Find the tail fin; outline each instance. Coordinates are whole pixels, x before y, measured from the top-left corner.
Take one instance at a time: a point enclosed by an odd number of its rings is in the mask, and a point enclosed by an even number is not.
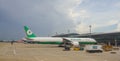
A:
[[[24,29],[26,34],[28,38],[35,37],[37,36],[26,26],[24,26]]]

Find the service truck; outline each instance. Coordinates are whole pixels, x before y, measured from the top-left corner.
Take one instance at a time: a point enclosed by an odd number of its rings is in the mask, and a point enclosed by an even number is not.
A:
[[[85,48],[86,52],[94,53],[95,52],[103,52],[102,45],[86,45]]]

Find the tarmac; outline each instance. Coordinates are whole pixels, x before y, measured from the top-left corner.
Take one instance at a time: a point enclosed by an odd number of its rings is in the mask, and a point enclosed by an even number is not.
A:
[[[18,43],[14,43],[12,46],[11,43],[0,43],[0,61],[120,61],[120,50],[116,51],[113,51],[117,53],[115,54],[111,54],[110,52],[96,53],[88,53],[85,51],[72,51],[74,50],[68,51],[62,51],[65,49],[61,47],[56,46],[58,45],[41,44],[30,44]]]

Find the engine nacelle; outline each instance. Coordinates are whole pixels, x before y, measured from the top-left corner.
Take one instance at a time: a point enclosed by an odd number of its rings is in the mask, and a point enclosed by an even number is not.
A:
[[[74,46],[72,47],[80,47],[79,42],[75,41],[73,41],[70,43]]]

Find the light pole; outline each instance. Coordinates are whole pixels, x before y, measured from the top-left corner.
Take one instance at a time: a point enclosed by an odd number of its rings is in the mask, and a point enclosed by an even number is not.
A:
[[[68,33],[69,35],[70,31],[68,28]]]
[[[89,25],[90,36],[89,34],[90,38],[91,36],[91,27],[93,26]]]
[[[117,40],[115,38],[115,47],[117,47]]]
[[[57,35],[58,35],[57,31],[56,34]]]

